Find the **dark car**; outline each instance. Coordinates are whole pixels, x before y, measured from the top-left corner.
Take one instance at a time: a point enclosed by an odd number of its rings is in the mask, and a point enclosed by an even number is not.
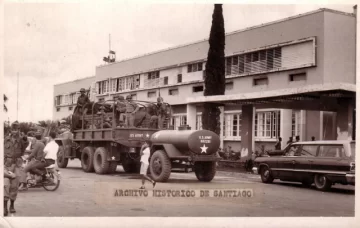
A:
[[[280,179],[281,181],[300,182],[305,186],[309,187],[314,183],[317,189],[322,190],[329,190],[333,184],[338,183],[346,185],[355,185],[355,154],[354,145],[349,141],[310,141],[308,142],[297,142],[290,145],[283,151],[270,156],[258,157],[254,160],[253,172],[261,175],[262,182],[267,183],[272,183],[274,179]]]

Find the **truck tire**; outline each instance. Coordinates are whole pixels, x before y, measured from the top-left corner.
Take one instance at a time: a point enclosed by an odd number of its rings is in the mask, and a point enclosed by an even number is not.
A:
[[[195,174],[198,180],[204,182],[210,182],[214,177],[216,173],[216,162],[211,162],[205,161],[207,162],[195,162],[194,167]]]
[[[318,190],[325,191],[327,191],[331,188],[332,184],[332,183],[325,175],[321,174],[316,174],[314,178],[314,182],[315,186]]]
[[[118,163],[116,162],[110,162],[108,173],[108,174],[112,174],[116,172],[117,167]]]
[[[105,174],[108,172],[110,163],[111,162],[107,161],[107,152],[105,148],[104,147],[100,147],[96,149],[94,156],[94,168],[96,173],[99,174]]]
[[[94,153],[95,155],[94,149],[93,147],[89,147],[89,146],[84,148],[81,154],[81,166],[83,170],[83,171],[88,173],[90,172],[94,172]]]
[[[63,146],[59,146],[59,149],[57,155],[57,164],[59,168],[66,168],[68,164],[68,158],[65,158],[65,153],[64,148]]]
[[[165,182],[169,179],[171,172],[171,162],[165,151],[161,150],[156,150],[151,157],[150,162],[150,172],[153,179],[154,180],[158,182]]]

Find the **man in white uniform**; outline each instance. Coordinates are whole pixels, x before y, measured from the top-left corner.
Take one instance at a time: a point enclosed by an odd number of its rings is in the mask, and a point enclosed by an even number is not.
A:
[[[55,142],[56,134],[55,132],[50,132],[50,136],[49,141],[46,145],[43,151],[44,151],[44,159],[42,162],[42,167],[39,168],[44,168],[54,164],[57,158],[57,154],[59,147],[57,143]],[[44,172],[43,177],[43,181],[46,177]]]
[[[150,150],[150,141],[145,141],[145,142],[141,149],[141,166],[140,173],[142,176],[142,187],[141,185],[140,189],[145,189],[144,183],[145,185],[145,180],[147,180],[153,184],[153,187],[155,187],[156,183],[157,182],[151,179],[151,178],[147,176],[147,171],[149,166]]]

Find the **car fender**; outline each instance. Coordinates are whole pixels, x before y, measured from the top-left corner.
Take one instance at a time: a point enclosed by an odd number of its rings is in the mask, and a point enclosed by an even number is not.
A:
[[[152,147],[151,151],[154,152],[157,150],[164,150],[167,154],[169,158],[184,156],[186,156],[186,154],[180,152],[174,145],[170,144],[153,144]]]

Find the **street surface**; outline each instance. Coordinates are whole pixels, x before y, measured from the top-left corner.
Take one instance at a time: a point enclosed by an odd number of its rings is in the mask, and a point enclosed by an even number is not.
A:
[[[253,189],[253,197],[249,198],[239,197],[220,197],[202,198],[174,197],[170,198],[152,197],[114,197],[115,190],[131,189],[136,190],[141,186],[141,181],[136,174],[125,174],[119,165],[116,173],[111,175],[98,175],[94,173],[86,173],[82,171],[78,160],[69,161],[68,169],[60,169],[62,177],[60,187],[54,192],[48,192],[42,188],[32,189],[19,193],[16,203],[17,216],[144,216],[169,216],[173,217],[182,216],[220,217],[259,216],[265,217],[270,216],[354,216],[355,191],[353,186],[334,185],[330,192],[322,192],[312,189],[304,188],[299,184],[276,181],[272,184],[262,184],[259,175],[239,173],[218,172],[214,180],[208,184],[197,181],[194,172],[188,173],[177,172],[171,174],[169,182],[165,183],[157,183],[155,190],[173,190],[228,189]],[[152,190],[151,183],[146,183],[147,190]]]

